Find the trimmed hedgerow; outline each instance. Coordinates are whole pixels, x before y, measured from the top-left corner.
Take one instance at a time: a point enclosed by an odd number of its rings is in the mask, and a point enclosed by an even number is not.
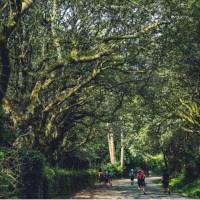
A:
[[[43,183],[43,171],[45,164],[45,159],[43,155],[40,152],[32,150],[22,149],[19,151],[19,155],[22,163],[20,173],[20,183],[18,187],[18,193],[20,198],[30,198],[28,199],[37,198],[41,198],[41,190]]]
[[[56,198],[66,197],[64,198],[69,197],[69,195],[86,187],[91,186],[95,183],[96,179],[96,171],[94,170],[74,171],[69,171],[64,169],[54,168],[45,167],[44,172],[43,198],[53,198],[58,197]]]
[[[0,198],[24,198],[28,199],[47,198],[66,198],[71,194],[86,187],[90,186],[94,184],[96,180],[96,173],[94,170],[70,171],[66,169],[52,168],[45,166],[46,164],[44,156],[39,152],[34,150],[26,149],[22,149],[18,150],[16,149],[0,148]]]
[[[43,170],[45,161],[44,157],[40,152],[32,150],[26,149],[22,149],[18,150],[13,148],[0,148],[0,192],[1,198],[13,198],[17,197],[24,198],[39,198],[40,191],[41,185],[43,178]]]

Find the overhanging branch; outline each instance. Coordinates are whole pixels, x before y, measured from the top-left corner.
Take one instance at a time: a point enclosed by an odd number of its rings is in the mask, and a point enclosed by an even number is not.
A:
[[[159,27],[160,23],[161,22],[155,22],[145,27],[139,31],[135,33],[131,34],[123,35],[114,35],[109,37],[105,39],[104,38],[104,42],[108,42],[114,40],[120,40],[133,39],[143,34],[147,33],[152,30],[158,27]]]

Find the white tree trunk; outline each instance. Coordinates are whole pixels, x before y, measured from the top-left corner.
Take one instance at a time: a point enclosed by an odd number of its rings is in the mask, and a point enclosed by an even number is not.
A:
[[[121,151],[120,162],[122,169],[124,166],[124,133],[122,129],[121,132]]]
[[[108,138],[108,144],[109,148],[110,160],[111,164],[115,164],[116,162],[115,152],[114,137],[114,132],[113,128],[111,124],[107,124],[109,129],[108,132],[107,136]]]

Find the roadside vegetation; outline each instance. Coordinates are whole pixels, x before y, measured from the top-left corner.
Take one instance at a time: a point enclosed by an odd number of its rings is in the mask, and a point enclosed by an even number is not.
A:
[[[170,186],[173,192],[177,192],[189,197],[196,198],[200,198],[200,178],[196,178],[191,180],[191,179],[185,177],[184,173],[180,173],[176,178],[171,179],[170,184]]]

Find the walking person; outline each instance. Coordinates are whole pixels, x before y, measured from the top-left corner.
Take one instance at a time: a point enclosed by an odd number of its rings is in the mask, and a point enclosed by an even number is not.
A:
[[[99,183],[102,183],[104,179],[104,174],[101,169],[99,169],[98,174],[98,179]]]
[[[164,190],[164,193],[168,193],[170,196],[169,182],[170,178],[169,174],[167,170],[164,170],[162,177],[162,182]]]
[[[105,186],[112,186],[112,173],[108,171],[107,170],[104,174],[104,180]]]
[[[134,180],[135,172],[133,168],[132,168],[129,173],[129,176],[131,181],[131,185],[135,184],[134,183]]]
[[[139,170],[137,173],[138,187],[138,189],[142,192],[144,193],[142,194],[146,194],[145,191],[145,174],[143,170]]]
[[[112,186],[112,181],[113,173],[112,172],[108,172],[109,176],[109,185]]]

